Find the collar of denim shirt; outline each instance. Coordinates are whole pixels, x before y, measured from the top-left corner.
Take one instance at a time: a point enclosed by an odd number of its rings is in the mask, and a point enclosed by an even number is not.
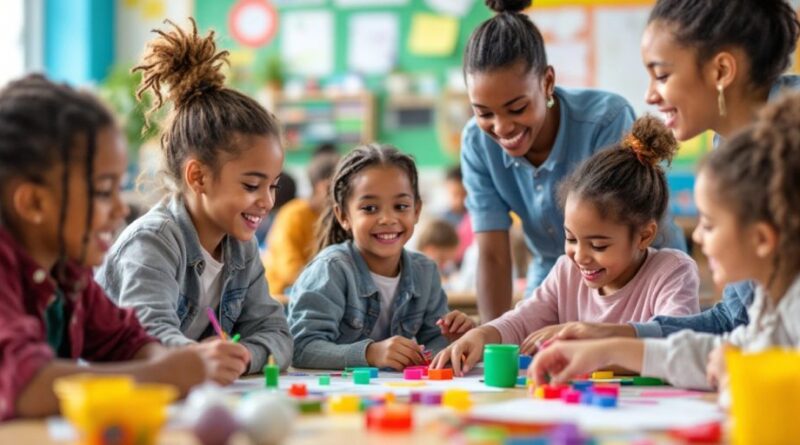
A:
[[[179,195],[175,195],[171,199],[167,207],[177,223],[185,241],[186,257],[188,265],[196,270],[201,274],[205,267],[205,261],[202,253],[202,249],[196,229],[183,199]],[[223,238],[224,259],[225,267],[231,271],[244,269],[245,265],[245,253],[243,244],[230,239],[230,235],[226,234]]]

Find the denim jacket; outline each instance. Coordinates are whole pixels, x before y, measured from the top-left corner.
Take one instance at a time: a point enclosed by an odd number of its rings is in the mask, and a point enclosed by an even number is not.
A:
[[[323,249],[301,274],[293,287],[289,309],[289,325],[296,344],[293,365],[302,368],[342,369],[346,367],[367,366],[366,349],[373,341],[369,336],[382,310],[379,291],[372,279],[366,262],[350,240]],[[401,274],[391,312],[390,336],[400,336],[411,338],[435,353],[448,345],[435,322],[449,311],[436,264],[421,254],[403,250],[401,262]]]
[[[680,317],[666,316],[657,316],[644,323],[631,323],[639,338],[654,337],[665,337],[684,329],[690,329],[694,331],[721,335],[733,331],[737,326],[749,324],[748,309],[754,300],[755,290],[755,283],[748,281],[743,281],[730,284],[724,288],[722,300],[712,307],[698,314]]]
[[[112,300],[122,307],[133,307],[147,331],[168,346],[181,346],[196,342],[186,337],[184,333],[197,317],[207,317],[205,308],[199,307],[200,280],[205,264],[197,232],[183,201],[178,195],[163,201],[125,229],[112,247],[103,264],[94,276]],[[262,369],[269,355],[273,355],[277,363],[283,368],[289,367],[292,354],[292,342],[282,305],[269,296],[263,266],[260,260],[256,241],[241,242],[227,236],[223,238],[224,262],[222,273],[223,285],[218,315],[222,329],[229,333],[239,333],[252,358],[248,372],[257,372]],[[214,335],[210,328],[203,335]]]

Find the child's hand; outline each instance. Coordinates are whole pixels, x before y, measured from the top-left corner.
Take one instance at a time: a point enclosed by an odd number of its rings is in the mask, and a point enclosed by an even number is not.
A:
[[[548,341],[559,340],[597,339],[613,337],[636,337],[636,333],[632,326],[625,324],[574,322],[569,322],[561,324],[548,326],[540,329],[529,335],[520,346],[520,353],[524,354],[533,355],[538,351],[539,345]]]
[[[185,396],[191,388],[202,383],[209,377],[208,368],[202,356],[193,348],[174,348],[153,357],[147,368],[146,375],[142,377],[144,381],[149,381],[167,383],[177,387],[181,396]]]
[[[210,340],[206,340],[193,346],[193,349],[200,353],[205,363],[208,374],[208,378],[223,386],[231,384],[247,370],[247,366],[251,359],[250,353],[243,345],[214,337]]]
[[[431,364],[431,368],[436,369],[444,368],[448,363],[452,363],[453,373],[457,376],[462,376],[475,366],[476,363],[482,358],[484,346],[488,342],[483,328],[470,330],[461,338],[438,353]]]
[[[472,318],[460,311],[455,310],[450,312],[438,320],[436,323],[440,328],[441,333],[451,342],[457,340],[467,332],[475,327],[475,323]]]
[[[530,334],[520,345],[520,354],[533,355],[538,352],[541,346],[551,341],[555,340],[558,334],[563,328],[565,325],[553,325],[542,328]]]
[[[422,353],[422,347],[413,340],[400,336],[395,336],[379,342],[374,342],[368,345],[366,352],[366,358],[369,365],[380,368],[391,368],[399,371],[408,366],[419,365],[425,365],[425,359]]]
[[[538,385],[548,382],[547,376],[553,383],[564,383],[569,381],[572,377],[616,365],[635,372],[641,372],[642,359],[644,351],[644,347],[641,341],[626,339],[605,339],[601,340],[565,341],[557,341],[545,349],[536,354],[527,374],[528,378]]]
[[[728,377],[724,355],[726,344],[721,344],[714,349],[709,355],[706,370],[707,380],[710,386],[716,389],[726,388],[728,384]]]

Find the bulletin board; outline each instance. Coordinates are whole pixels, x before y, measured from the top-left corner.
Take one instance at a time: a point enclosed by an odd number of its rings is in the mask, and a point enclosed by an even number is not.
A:
[[[408,50],[409,33],[414,16],[420,13],[436,13],[428,5],[429,0],[405,0],[386,2],[386,6],[362,6],[357,8],[347,5],[360,0],[272,0],[279,13],[303,11],[329,11],[333,17],[334,43],[333,72],[337,75],[348,71],[348,34],[351,18],[364,13],[385,13],[397,16],[398,48],[396,69],[404,73],[435,76],[441,91],[445,88],[447,71],[460,69],[463,50],[471,32],[479,23],[492,15],[481,0],[475,0],[468,12],[458,19],[458,33],[455,47],[450,55],[437,57],[424,57],[413,54]],[[456,163],[456,156],[442,149],[435,126],[406,129],[399,131],[388,128],[381,116],[387,100],[384,75],[364,75],[365,83],[370,90],[376,93],[376,132],[378,141],[392,144],[413,155],[421,166],[441,166]],[[229,33],[227,27],[228,16],[236,0],[195,0],[195,17],[201,30],[212,28],[217,32],[218,45],[232,51],[232,58],[239,62],[252,65],[254,70],[262,69],[270,59],[281,54],[281,32],[276,33],[275,37],[269,45],[256,49],[250,49],[238,44]],[[287,162],[302,163],[307,159],[309,153],[288,153]],[[251,83],[236,86],[253,93],[262,86],[255,78]],[[320,81],[325,82],[328,77],[323,77]]]

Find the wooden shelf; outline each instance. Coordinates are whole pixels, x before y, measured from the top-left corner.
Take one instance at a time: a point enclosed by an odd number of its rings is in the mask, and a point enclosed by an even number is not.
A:
[[[277,93],[272,96],[269,108],[274,111],[284,127],[287,150],[297,150],[310,149],[322,143],[331,142],[341,145],[348,146],[371,142],[375,140],[374,105],[374,98],[372,94],[365,92],[358,94],[336,94],[310,93],[299,96],[293,96]]]

